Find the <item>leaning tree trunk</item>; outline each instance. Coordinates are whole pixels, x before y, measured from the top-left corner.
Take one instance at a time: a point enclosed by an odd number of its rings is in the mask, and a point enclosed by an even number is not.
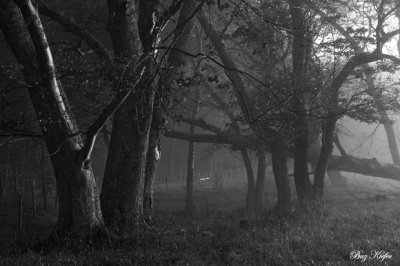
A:
[[[255,210],[257,211],[261,211],[263,210],[265,206],[264,191],[265,184],[266,166],[266,153],[264,150],[260,149],[257,153],[258,161],[257,178],[255,198]]]
[[[255,199],[256,189],[254,177],[254,174],[250,157],[247,150],[245,149],[240,149],[242,156],[246,171],[247,179],[248,182],[246,200],[246,209],[249,210],[254,210],[255,206]]]
[[[90,164],[84,163],[78,159],[83,143],[67,102],[62,88],[58,83],[54,63],[38,13],[31,1],[15,1],[19,8],[11,1],[2,1],[0,5],[0,25],[3,33],[18,62],[24,66],[24,76],[29,88],[30,97],[39,120],[43,136],[54,168],[60,200],[56,232],[61,235],[71,231],[74,235],[86,237],[104,229],[97,188],[94,176]],[[27,24],[24,25],[24,18]]]
[[[308,122],[305,116],[306,106],[305,108],[304,82],[306,67],[306,47],[305,20],[304,13],[301,2],[290,0],[290,7],[293,29],[293,85],[294,99],[293,101],[295,113],[294,129],[295,133],[294,142],[294,175],[298,199],[309,199],[312,194],[312,185],[309,178],[308,169],[308,163],[307,159],[308,155]]]
[[[291,201],[291,187],[289,178],[288,174],[287,163],[287,151],[285,146],[278,140],[273,143],[271,147],[272,163],[274,177],[277,189],[278,199],[277,204],[275,208],[279,213],[284,213],[288,208]]]
[[[346,177],[342,175],[340,171],[335,171],[329,170],[327,172],[331,185],[336,188],[342,188],[340,189],[346,188],[348,184],[347,181]],[[343,156],[348,156],[346,152],[340,143],[339,139],[336,133],[335,132],[334,142],[337,147]],[[319,140],[318,136],[315,136],[315,139],[313,143],[313,149],[318,152],[322,151],[321,150],[321,144]],[[313,165],[311,166],[314,172],[316,167]]]
[[[152,224],[153,198],[153,190],[155,177],[159,160],[161,156],[161,135],[163,134],[165,121],[164,113],[162,109],[162,94],[161,87],[161,85],[156,93],[154,104],[152,122],[150,131],[149,136],[149,141],[146,162],[146,166],[144,180],[143,203],[143,218],[148,224]]]
[[[350,58],[340,71],[334,78],[329,88],[328,88],[330,96],[327,106],[327,112],[326,119],[322,133],[322,145],[317,166],[315,172],[315,178],[314,187],[316,200],[322,200],[324,195],[324,179],[329,163],[332,152],[336,122],[340,117],[338,113],[339,99],[339,90],[348,77],[356,67],[362,65],[376,61],[380,59],[379,53],[374,52],[369,54],[366,53],[362,54],[357,54]]]

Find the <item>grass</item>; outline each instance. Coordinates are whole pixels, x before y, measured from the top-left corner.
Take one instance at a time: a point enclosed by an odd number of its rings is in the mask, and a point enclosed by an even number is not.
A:
[[[236,187],[232,187],[219,193],[211,189],[204,189],[197,191],[198,215],[194,218],[188,218],[181,211],[183,207],[183,190],[179,188],[171,188],[167,191],[159,191],[155,197],[155,213],[154,225],[128,234],[124,240],[92,244],[76,242],[67,243],[62,247],[49,248],[42,250],[33,247],[19,251],[16,245],[2,251],[0,258],[0,265],[362,265],[400,265],[400,209],[398,196],[385,198],[365,197],[361,199],[338,197],[332,191],[328,196],[326,204],[322,206],[311,204],[307,207],[294,206],[293,210],[287,217],[279,217],[267,212],[261,215],[248,215],[240,208],[244,203],[244,190]],[[382,262],[375,259],[368,259],[363,263],[359,260],[350,260],[349,255],[352,250],[362,250],[363,255],[375,250],[383,250],[390,253],[393,257]]]

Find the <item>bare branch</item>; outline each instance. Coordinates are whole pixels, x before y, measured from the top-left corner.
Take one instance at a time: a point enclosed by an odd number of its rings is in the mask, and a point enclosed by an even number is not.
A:
[[[400,58],[390,55],[384,54],[377,50],[373,51],[375,52],[369,53],[362,53],[354,55],[345,65],[339,73],[333,80],[331,85],[331,89],[333,89],[335,94],[337,94],[340,88],[346,80],[347,78],[352,72],[356,67],[360,66],[380,60],[387,59],[391,60],[396,63],[400,64]]]
[[[381,39],[383,44],[384,43],[385,43],[395,36],[400,34],[400,29],[396,29],[398,30],[393,30],[393,31],[382,34]]]
[[[87,132],[87,136],[84,147],[82,149],[79,156],[79,161],[84,164],[90,160],[91,153],[93,149],[97,136],[99,132],[103,127],[106,123],[113,115],[124,102],[130,94],[140,83],[146,71],[146,67],[142,71],[140,76],[135,83],[129,90],[123,91],[117,94],[111,103],[105,108],[101,114],[92,124],[89,128]]]
[[[370,159],[364,158],[359,158],[351,156],[341,156],[331,155],[328,166],[328,171],[341,171],[357,173],[369,176],[381,177],[382,178],[400,181],[400,167],[393,164],[380,163],[374,158]],[[232,145],[238,147],[250,147],[249,144],[252,145],[256,144],[253,139],[246,140],[246,136],[241,138],[234,136],[229,137],[210,134],[190,134],[177,131],[167,130],[164,136],[171,138],[175,138],[188,141],[207,143],[214,143]],[[319,151],[310,151],[308,159],[311,164],[317,164],[319,155]],[[266,151],[270,151],[270,147],[265,147]],[[289,156],[293,156],[293,152],[289,152]]]
[[[230,70],[233,69],[237,69],[236,65],[228,54],[223,46],[222,41],[219,35],[212,26],[207,20],[203,12],[201,10],[197,17],[200,24],[215,48],[222,62],[225,67],[225,73],[231,81],[233,85],[235,94],[240,106],[243,113],[248,121],[253,121],[252,116],[255,112],[253,110],[250,97],[247,94],[245,90],[245,85],[242,79],[237,72]]]
[[[188,124],[193,125],[208,131],[213,132],[217,134],[223,134],[223,131],[218,127],[207,123],[205,120],[201,119],[194,119],[182,117],[177,117],[173,118],[178,121],[182,121]]]
[[[71,19],[62,15],[54,10],[50,9],[40,2],[38,7],[40,13],[52,19],[57,22],[64,27],[67,32],[70,32],[78,36],[84,40],[100,57],[105,59],[107,62],[111,63],[113,60],[111,55],[108,49],[104,46],[102,42],[97,39],[94,35],[87,30],[80,26]]]
[[[219,106],[220,106],[220,108],[224,110],[224,111],[227,115],[231,121],[232,127],[235,132],[237,135],[241,135],[240,127],[239,126],[233,113],[229,110],[228,105],[225,101],[221,98],[208,86],[206,86],[206,88]]]
[[[235,146],[240,147],[248,146],[250,143],[243,137],[229,136],[225,135],[211,134],[191,134],[178,131],[171,130],[167,130],[164,135],[167,137],[196,142],[203,143],[213,143],[231,145]]]

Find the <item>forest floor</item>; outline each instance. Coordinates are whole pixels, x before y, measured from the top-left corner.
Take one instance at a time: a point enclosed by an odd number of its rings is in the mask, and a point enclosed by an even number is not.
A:
[[[246,214],[243,209],[245,194],[245,189],[234,186],[222,189],[210,188],[196,189],[197,215],[193,218],[188,218],[182,211],[184,207],[184,188],[171,186],[166,190],[157,190],[155,196],[155,212],[153,225],[125,235],[124,240],[93,244],[70,242],[61,247],[40,249],[28,243],[51,229],[55,219],[39,213],[40,219],[25,226],[24,233],[14,233],[11,241],[2,240],[0,259],[0,265],[400,265],[400,194],[387,193],[383,195],[373,191],[356,192],[328,190],[326,203],[322,207],[311,204],[307,207],[296,208],[286,217],[278,217],[269,211],[259,216]],[[269,206],[275,204],[271,200]]]

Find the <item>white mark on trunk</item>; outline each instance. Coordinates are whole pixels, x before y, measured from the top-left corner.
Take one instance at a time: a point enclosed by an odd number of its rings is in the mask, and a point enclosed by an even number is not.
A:
[[[159,149],[157,148],[159,147],[155,147],[155,160],[158,161],[159,161],[161,157],[161,153]]]

